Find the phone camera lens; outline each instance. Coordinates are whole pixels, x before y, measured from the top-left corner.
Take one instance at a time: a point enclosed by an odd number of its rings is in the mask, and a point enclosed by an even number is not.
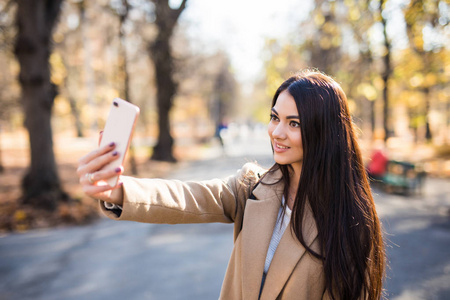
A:
[[[118,107],[120,105],[118,103],[114,101],[113,104],[114,106]]]

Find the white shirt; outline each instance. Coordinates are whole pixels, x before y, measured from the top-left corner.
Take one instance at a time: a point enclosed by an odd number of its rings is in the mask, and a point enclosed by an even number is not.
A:
[[[264,271],[265,275],[267,273],[274,255],[277,247],[280,241],[282,236],[289,225],[291,217],[291,209],[286,205],[286,210],[282,220],[281,217],[283,210],[283,206],[281,206],[278,215],[277,220],[272,236],[269,246],[265,262]],[[284,196],[282,201],[285,201]]]

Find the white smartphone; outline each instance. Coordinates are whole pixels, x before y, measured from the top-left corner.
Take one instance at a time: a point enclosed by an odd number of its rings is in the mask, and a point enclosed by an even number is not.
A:
[[[114,142],[116,145],[115,151],[119,152],[119,158],[113,161],[103,168],[114,169],[122,165],[129,147],[131,141],[131,137],[140,111],[140,108],[120,98],[115,98],[112,102],[108,118],[106,122],[101,141],[100,147]],[[115,176],[106,182],[112,187],[117,186],[118,176]]]

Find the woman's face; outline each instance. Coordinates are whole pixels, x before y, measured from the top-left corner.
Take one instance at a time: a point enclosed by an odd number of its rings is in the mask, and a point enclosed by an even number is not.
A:
[[[283,165],[292,165],[296,174],[300,174],[303,158],[303,150],[301,134],[298,111],[294,99],[286,89],[278,97],[275,105],[272,109],[270,122],[268,127],[268,131],[272,144],[274,152],[274,159],[276,163]]]

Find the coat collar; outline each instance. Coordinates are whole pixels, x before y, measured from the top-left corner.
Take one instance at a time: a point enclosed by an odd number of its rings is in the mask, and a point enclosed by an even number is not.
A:
[[[272,235],[277,219],[284,188],[284,183],[278,179],[282,177],[280,169],[273,172],[268,173],[263,177],[262,181],[253,191],[256,200],[247,200],[243,226],[242,253],[243,263],[242,267],[243,277],[243,287],[244,299],[257,299],[259,294],[266,256]],[[265,288],[262,293],[261,298],[274,299],[278,296],[301,257],[305,254],[306,250],[297,239],[289,226],[283,235],[272,260],[265,282]],[[312,244],[317,235],[317,229],[310,206],[307,203],[305,213],[303,235],[308,246]]]

